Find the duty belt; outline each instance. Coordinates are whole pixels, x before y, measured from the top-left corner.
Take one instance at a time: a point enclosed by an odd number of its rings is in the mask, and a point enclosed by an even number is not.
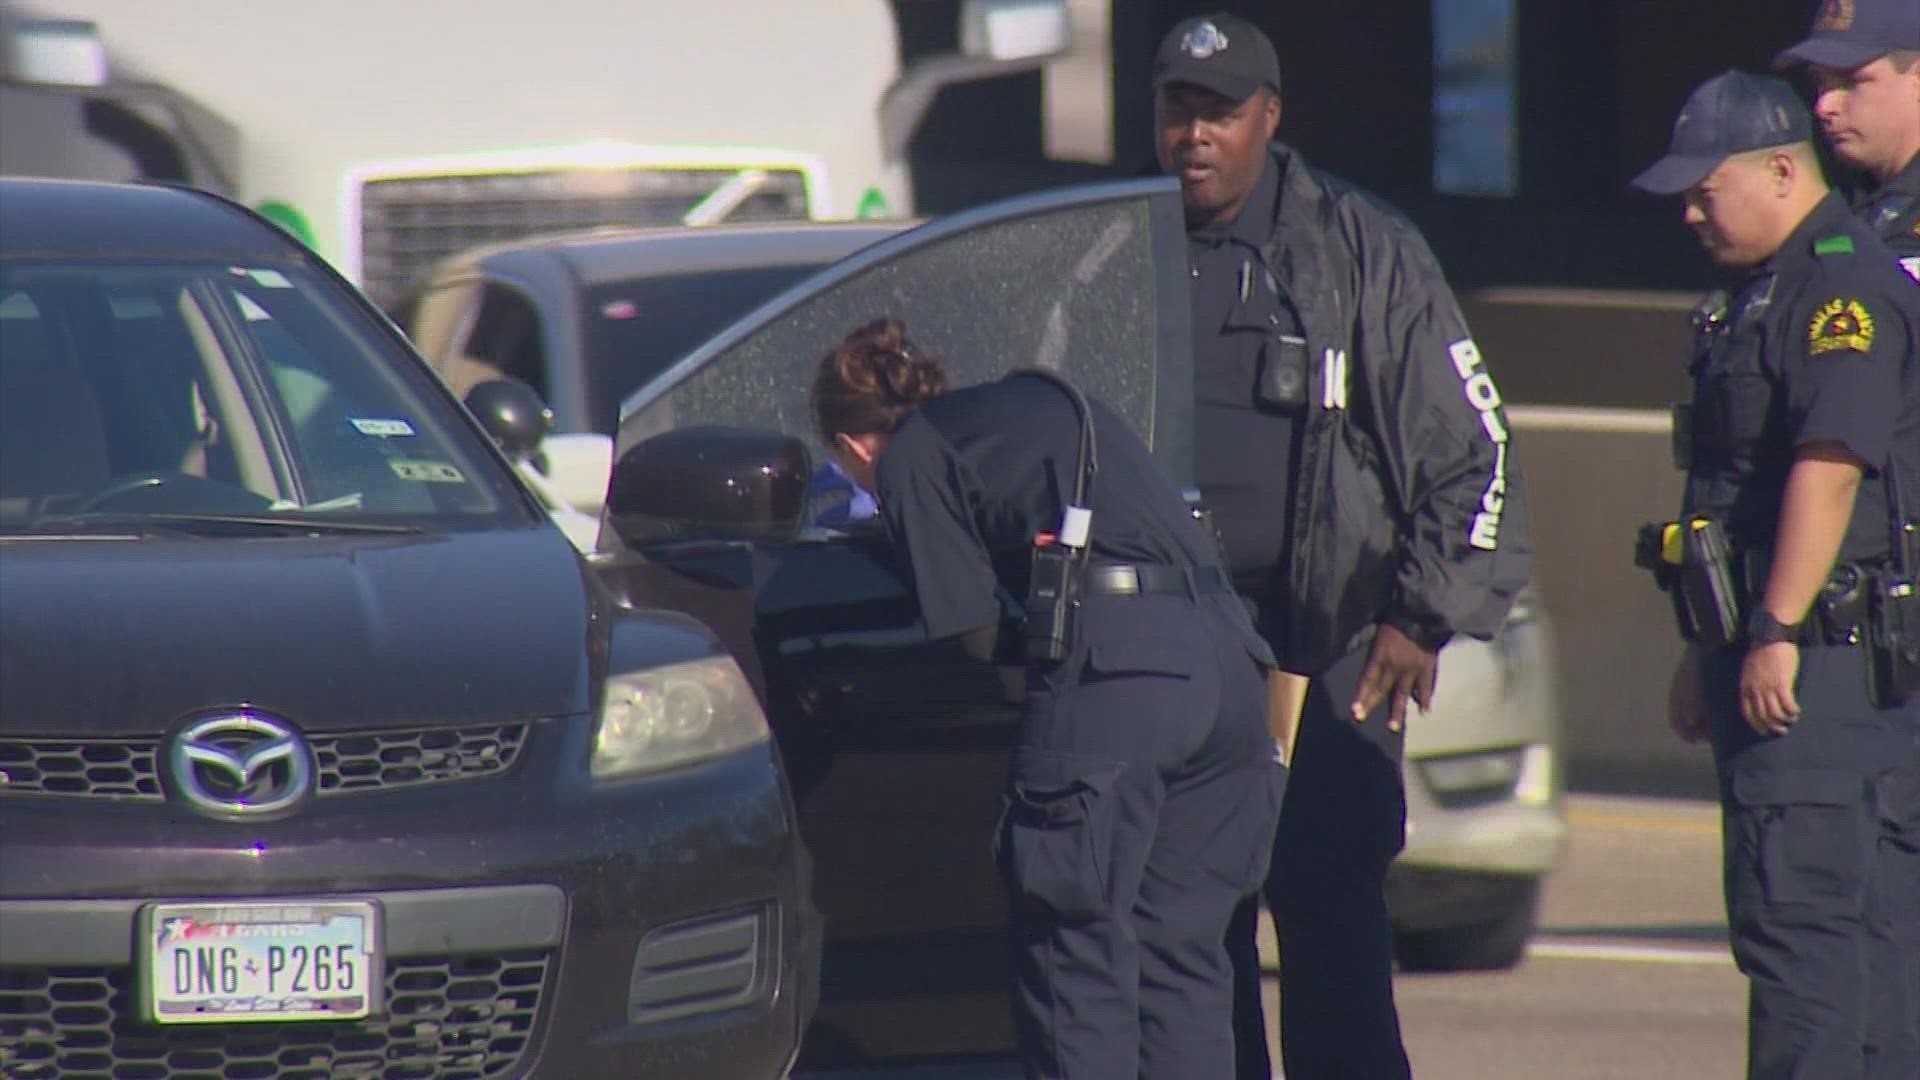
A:
[[[1218,566],[1183,567],[1161,564],[1135,564],[1103,562],[1088,567],[1084,584],[1086,593],[1119,596],[1158,594],[1183,594],[1194,596],[1232,591],[1231,584],[1223,571]]]

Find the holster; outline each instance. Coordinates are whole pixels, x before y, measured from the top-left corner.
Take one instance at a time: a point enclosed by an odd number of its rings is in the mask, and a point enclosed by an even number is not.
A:
[[[1035,543],[1030,557],[1030,584],[1024,603],[1024,653],[1027,660],[1039,663],[1058,663],[1070,653],[1078,639],[1079,610],[1086,557],[1084,550],[1062,545],[1049,536]]]
[[[1739,640],[1747,604],[1746,575],[1736,563],[1723,526],[1709,515],[1696,515],[1683,521],[1646,524],[1638,531],[1634,563],[1652,573],[1656,584],[1671,597],[1679,630],[1684,639],[1715,649]]]

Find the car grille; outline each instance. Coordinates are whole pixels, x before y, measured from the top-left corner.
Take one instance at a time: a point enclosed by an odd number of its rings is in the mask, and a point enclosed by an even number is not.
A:
[[[0,968],[0,1076],[10,1080],[395,1080],[483,1080],[510,1075],[536,1042],[551,955],[543,951],[485,956],[388,959],[386,1015],[361,1022],[244,1023],[228,1025],[147,1026],[133,1020],[130,968]]]
[[[407,285],[439,260],[471,247],[548,233],[611,226],[678,225],[709,195],[744,171],[733,167],[667,168],[641,166],[629,168],[574,168],[532,172],[378,178],[364,181],[360,189],[362,287],[375,302],[387,306],[400,298]],[[756,190],[724,217],[729,221],[806,219],[809,208],[804,175],[797,170],[768,169]]]
[[[318,795],[325,796],[472,779],[504,772],[517,760],[528,734],[528,723],[319,735],[308,737],[317,763]],[[160,739],[62,740],[11,737],[0,740],[0,794],[32,794],[103,797],[158,801],[164,797],[158,774]]]

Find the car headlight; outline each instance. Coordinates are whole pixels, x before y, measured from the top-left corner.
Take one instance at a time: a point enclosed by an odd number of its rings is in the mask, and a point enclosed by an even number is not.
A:
[[[766,742],[771,735],[753,690],[731,657],[719,656],[610,677],[606,684],[591,762],[591,775],[597,780],[624,778],[686,765]]]
[[[1514,627],[1531,624],[1538,620],[1540,608],[1540,597],[1538,592],[1533,586],[1529,585],[1522,588],[1515,596],[1505,620],[1505,627]]]
[[[1418,766],[1429,787],[1440,797],[1512,797],[1521,802],[1534,805],[1543,805],[1552,799],[1552,751],[1547,745],[1534,745],[1419,759]]]

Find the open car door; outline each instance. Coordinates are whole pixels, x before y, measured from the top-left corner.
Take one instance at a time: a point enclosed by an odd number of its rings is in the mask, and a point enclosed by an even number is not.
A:
[[[800,1062],[806,1068],[1001,1057],[1012,1052],[1005,895],[989,854],[1023,687],[1018,669],[973,661],[953,642],[927,642],[883,532],[871,520],[822,525],[805,478],[828,459],[813,432],[807,394],[818,363],[850,329],[882,315],[903,319],[915,341],[939,354],[956,387],[991,380],[1016,367],[1056,369],[1132,421],[1179,483],[1189,481],[1192,409],[1185,237],[1177,182],[1159,178],[1095,184],[1009,200],[927,224],[867,248],[784,293],[680,362],[624,404],[596,565],[634,605],[689,611],[724,636],[762,693],[790,780],[811,865],[814,912],[785,914],[809,920],[809,945],[822,946],[820,998]]]

